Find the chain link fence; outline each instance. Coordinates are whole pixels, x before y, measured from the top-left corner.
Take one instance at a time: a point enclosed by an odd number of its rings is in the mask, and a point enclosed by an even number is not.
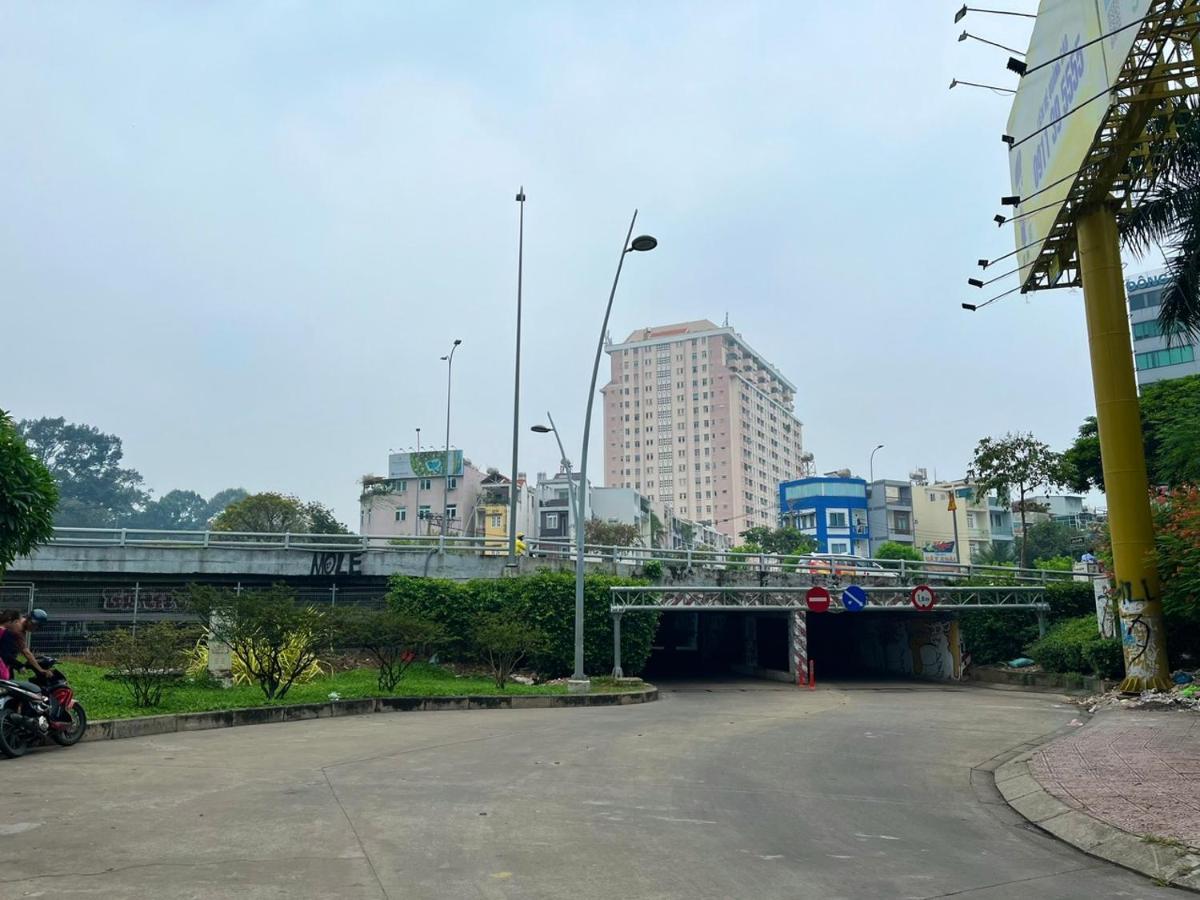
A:
[[[0,608],[27,610],[38,606],[49,614],[49,622],[32,636],[30,643],[36,653],[61,657],[83,655],[107,631],[117,628],[136,629],[139,625],[161,621],[191,622],[196,618],[186,609],[187,586],[177,583],[168,584],[143,581],[115,581],[111,583],[47,584],[0,584]],[[356,605],[372,608],[383,608],[387,592],[387,586],[343,586],[335,584],[326,587],[293,587],[299,604],[318,606]],[[262,584],[225,583],[218,586],[235,591],[262,589]]]

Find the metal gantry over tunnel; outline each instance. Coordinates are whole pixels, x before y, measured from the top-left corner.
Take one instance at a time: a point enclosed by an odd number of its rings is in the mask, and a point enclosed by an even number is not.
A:
[[[917,621],[948,621],[942,613],[973,609],[985,610],[1024,609],[1036,615],[1042,633],[1048,608],[1045,586],[904,586],[896,584],[859,586],[829,583],[797,587],[624,586],[610,588],[610,612],[613,618],[613,676],[623,676],[621,660],[621,616],[628,611],[739,613],[786,613],[788,625],[788,676],[800,684],[809,682],[809,616],[851,616],[890,614],[890,621],[902,616]],[[746,668],[755,669],[757,662],[751,618],[746,616]]]

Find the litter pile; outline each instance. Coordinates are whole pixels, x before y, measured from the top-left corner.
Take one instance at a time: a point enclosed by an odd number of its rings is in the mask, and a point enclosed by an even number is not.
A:
[[[1108,708],[1165,709],[1200,710],[1200,682],[1196,682],[1200,672],[1177,671],[1172,674],[1173,687],[1170,691],[1147,690],[1136,696],[1124,694],[1115,689],[1076,701],[1081,707],[1086,708],[1089,713]]]

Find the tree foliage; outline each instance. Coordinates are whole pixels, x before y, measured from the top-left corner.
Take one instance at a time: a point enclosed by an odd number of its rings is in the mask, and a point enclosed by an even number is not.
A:
[[[1200,336],[1200,121],[1192,108],[1176,117],[1177,133],[1175,139],[1167,142],[1165,153],[1155,160],[1155,178],[1151,191],[1133,208],[1125,212],[1121,220],[1121,234],[1127,246],[1140,256],[1153,249],[1162,250],[1171,279],[1170,285],[1163,293],[1158,320],[1165,334],[1181,331]]]
[[[740,532],[744,542],[742,546],[750,549],[746,552],[760,552],[779,555],[795,555],[815,552],[818,544],[814,538],[793,527],[785,527],[773,529],[765,526],[757,526]]]
[[[1068,525],[1051,520],[1043,520],[1030,525],[1026,531],[1025,536],[1028,558],[1034,560],[1061,557],[1076,558],[1083,549],[1083,539],[1080,532]]]
[[[30,450],[5,411],[0,410],[0,579],[16,557],[29,554],[39,544],[49,540],[53,533],[54,513],[59,497],[59,491],[49,470]]]
[[[538,629],[519,619],[515,619],[500,612],[488,612],[480,615],[473,629],[473,639],[481,657],[487,661],[498,689],[504,689],[513,672],[523,660],[546,644],[545,635]]]
[[[128,523],[128,527],[162,530],[204,530],[208,528],[212,519],[219,515],[230,503],[246,498],[247,492],[240,488],[230,488],[216,494],[208,500],[195,491],[174,489],[155,500],[148,501],[142,510],[134,515]]]
[[[127,689],[135,706],[141,708],[159,706],[166,687],[179,678],[187,663],[189,647],[197,640],[195,628],[182,627],[169,622],[158,622],[141,628],[135,633],[123,628],[113,629],[103,634],[97,642],[97,656],[110,669],[111,677]]]
[[[1015,564],[1015,556],[1013,550],[1013,543],[1009,541],[997,541],[993,540],[979,551],[973,560],[975,564],[987,566],[1011,566]]]
[[[1144,387],[1139,402],[1148,475],[1151,484],[1171,487],[1200,482],[1200,374],[1158,382]],[[1096,418],[1090,417],[1080,426],[1077,438],[1063,455],[1067,486],[1081,493],[1093,488],[1104,490],[1104,483]]]
[[[346,608],[338,614],[336,624],[338,643],[345,647],[363,650],[373,656],[378,668],[378,685],[381,691],[392,692],[411,665],[421,657],[426,656],[443,638],[443,631],[440,626],[426,619],[392,609],[379,610],[358,608]]]
[[[923,561],[922,553],[912,545],[894,541],[884,541],[876,551],[874,555],[875,559],[893,560]]]
[[[642,542],[639,529],[632,524],[605,522],[595,518],[587,520],[585,527],[585,543],[590,545],[617,546],[625,547],[632,546],[640,546]]]
[[[322,648],[328,647],[333,635],[331,619],[325,610],[298,605],[294,590],[280,584],[267,589],[237,592],[206,586],[191,585],[188,590],[188,606],[206,625],[211,636],[227,644],[232,654],[259,686],[268,700],[284,697],[293,684],[302,679],[318,661]]]
[[[346,534],[350,531],[337,520],[329,509],[316,502],[306,503],[293,496],[272,492],[263,492],[249,495],[228,505],[212,522],[212,528],[219,531],[236,532],[311,534]]]
[[[121,440],[92,426],[66,422],[63,417],[20,421],[17,428],[30,450],[48,469],[59,487],[60,501],[55,516],[55,525],[82,527],[116,527],[129,519],[147,500],[149,495],[142,486],[143,478],[135,469],[122,467],[123,452]]]
[[[1154,511],[1156,530],[1156,562],[1162,586],[1162,601],[1172,656],[1182,662],[1181,654],[1192,656],[1191,666],[1200,655],[1200,487],[1192,485],[1176,489],[1155,502]]]
[[[985,494],[993,490],[1002,495],[1009,495],[1015,488],[1022,525],[1021,566],[1027,568],[1029,557],[1026,545],[1026,497],[1038,487],[1060,485],[1064,479],[1064,469],[1061,456],[1051,451],[1048,445],[1025,433],[1009,433],[1001,438],[984,437],[977,445],[968,477],[976,484],[977,493]]]

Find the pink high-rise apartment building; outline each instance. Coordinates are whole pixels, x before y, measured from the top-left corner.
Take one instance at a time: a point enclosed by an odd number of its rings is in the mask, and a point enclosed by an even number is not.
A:
[[[778,483],[806,474],[800,421],[793,412],[795,386],[730,328],[703,320],[635,330],[623,343],[608,345],[612,376],[604,389],[605,485],[634,488],[680,517],[710,524],[733,538],[750,526],[778,526]]]

